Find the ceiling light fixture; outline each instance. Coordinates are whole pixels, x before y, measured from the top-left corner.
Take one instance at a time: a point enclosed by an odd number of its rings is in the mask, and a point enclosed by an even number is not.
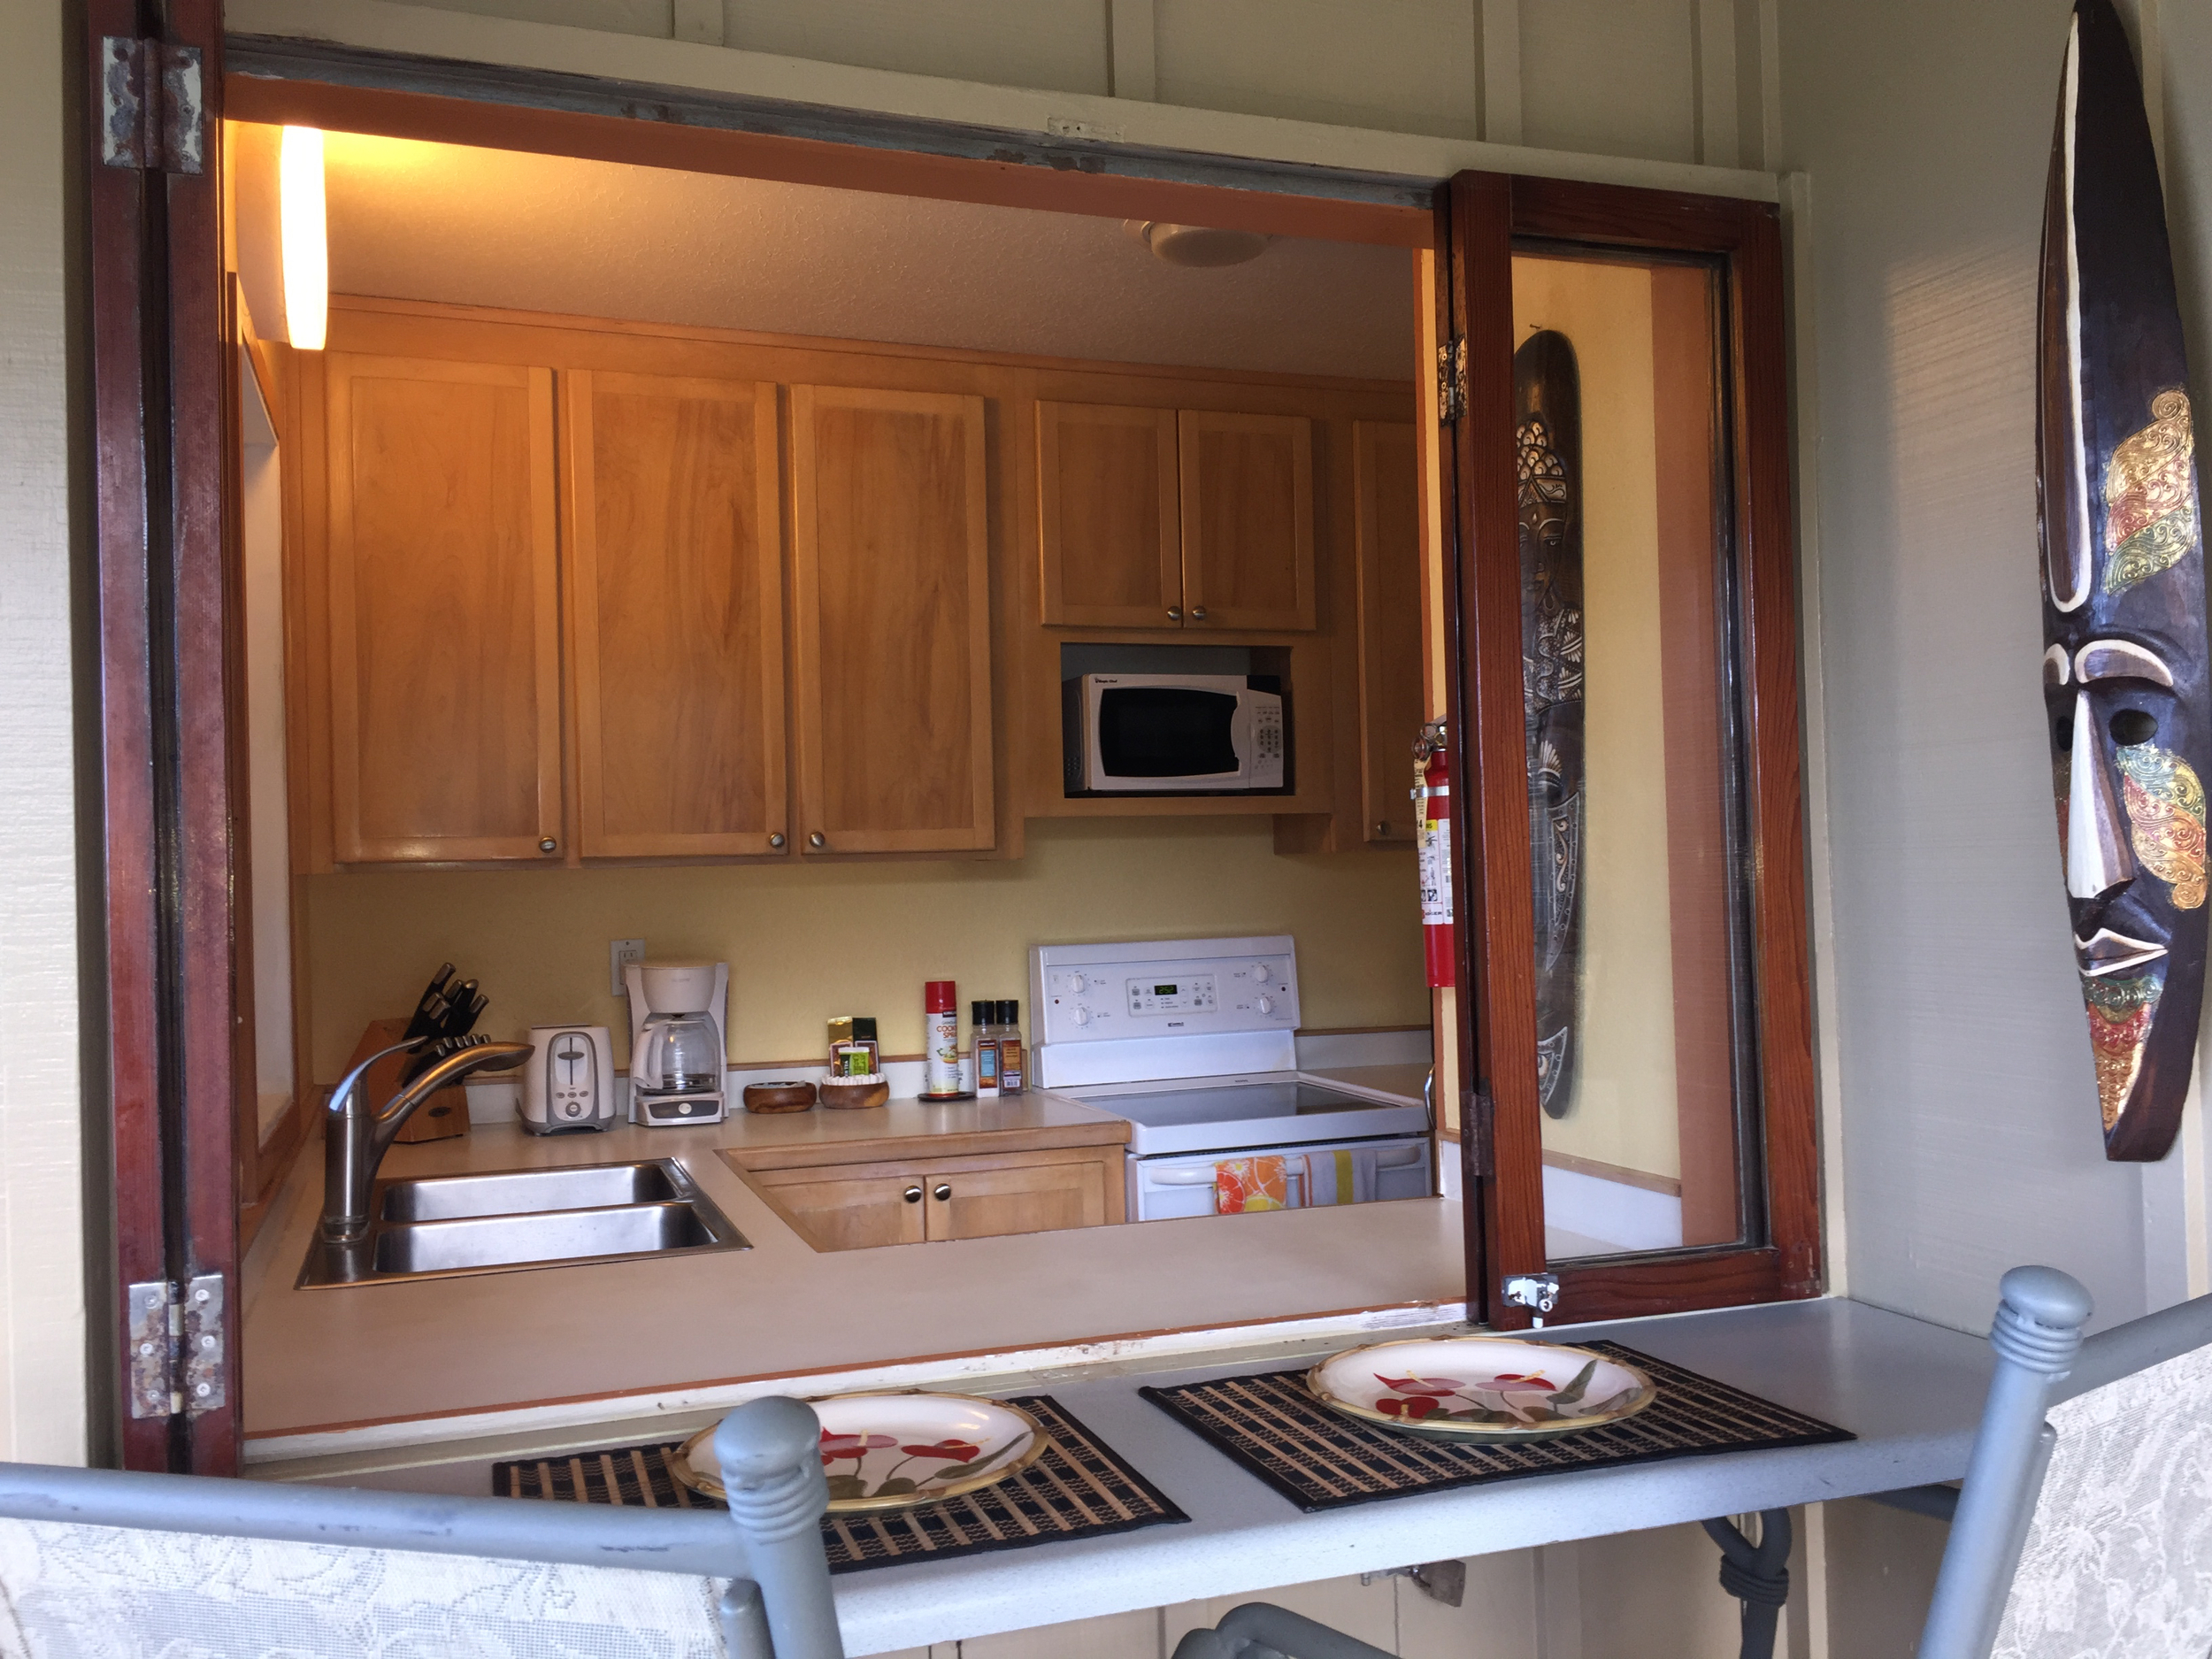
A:
[[[1187,268],[1214,268],[1245,264],[1257,257],[1273,239],[1257,232],[1149,221],[1125,220],[1124,229],[1164,263]]]
[[[323,132],[311,127],[287,126],[282,130],[279,165],[279,215],[284,314],[287,339],[296,349],[320,350],[325,345],[327,325],[328,275]]]

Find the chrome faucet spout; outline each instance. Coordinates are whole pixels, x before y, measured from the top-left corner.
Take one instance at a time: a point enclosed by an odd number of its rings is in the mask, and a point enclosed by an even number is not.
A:
[[[421,1050],[427,1040],[417,1039],[384,1048],[353,1068],[333,1094],[326,1117],[326,1177],[320,1230],[322,1239],[332,1243],[352,1243],[365,1238],[370,1228],[369,1199],[376,1171],[398,1131],[416,1110],[441,1088],[481,1069],[511,1069],[533,1053],[533,1044],[494,1041],[480,1038],[443,1040],[429,1045],[436,1057],[380,1109],[372,1110],[361,1101],[361,1086],[369,1069],[395,1052]]]

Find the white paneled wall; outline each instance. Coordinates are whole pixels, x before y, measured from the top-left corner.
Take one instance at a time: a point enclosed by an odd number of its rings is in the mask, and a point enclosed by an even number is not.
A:
[[[77,131],[64,118],[65,11],[29,0],[0,0],[0,1459],[78,1463],[85,1458],[84,1339],[74,815],[72,787],[70,393],[66,314],[70,288],[63,154]]]
[[[432,0],[431,9],[723,46],[796,59],[1031,89],[1142,99],[1195,110],[1287,119],[1357,129],[1518,144],[1587,154],[1727,166],[1763,165],[1769,0]]]

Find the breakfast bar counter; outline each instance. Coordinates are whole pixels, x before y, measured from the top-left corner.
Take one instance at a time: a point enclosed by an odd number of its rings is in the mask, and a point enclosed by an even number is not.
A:
[[[321,1162],[310,1147],[254,1243],[242,1273],[247,1463],[258,1467],[332,1455],[387,1463],[423,1448],[489,1436],[583,1434],[615,1419],[704,1417],[763,1392],[814,1393],[997,1374],[1010,1354],[1056,1364],[1128,1354],[1167,1356],[1222,1347],[1227,1332],[1254,1340],[1361,1334],[1459,1319],[1463,1310],[1461,1206],[1432,1199],[832,1251],[813,1249],[729,1163],[870,1133],[953,1149],[963,1134],[1115,1137],[1126,1125],[1074,1103],[1033,1094],[1013,1100],[756,1118],[739,1113],[726,1124],[536,1138],[509,1124],[480,1124],[464,1138],[393,1147],[381,1173],[402,1178],[673,1157],[752,1248],[305,1290],[294,1286],[319,1212]]]

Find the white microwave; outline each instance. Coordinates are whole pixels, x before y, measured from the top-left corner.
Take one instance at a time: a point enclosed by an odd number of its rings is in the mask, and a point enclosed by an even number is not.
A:
[[[1069,795],[1266,791],[1285,789],[1286,741],[1284,704],[1276,679],[1238,675],[1087,674],[1063,681],[1064,791]]]

